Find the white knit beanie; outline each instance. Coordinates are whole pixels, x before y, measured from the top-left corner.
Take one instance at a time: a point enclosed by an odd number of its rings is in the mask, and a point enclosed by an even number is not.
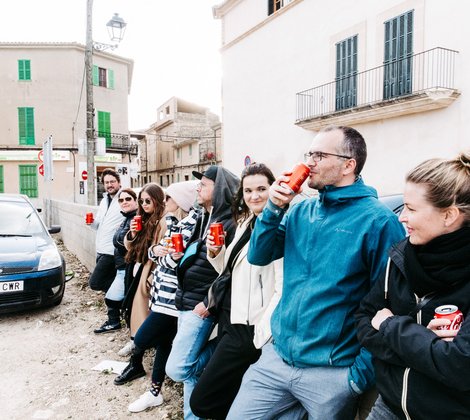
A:
[[[174,183],[168,186],[165,191],[167,196],[171,197],[182,210],[188,213],[190,209],[194,204],[196,199],[197,193],[196,189],[199,181],[191,180],[193,181],[186,181],[182,182]]]

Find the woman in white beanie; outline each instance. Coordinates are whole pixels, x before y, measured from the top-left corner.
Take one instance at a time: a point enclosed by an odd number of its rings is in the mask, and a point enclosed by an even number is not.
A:
[[[196,198],[197,181],[186,181],[172,184],[166,190],[166,209],[167,231],[159,244],[152,245],[149,249],[149,258],[156,263],[150,295],[150,313],[138,330],[134,338],[134,346],[129,364],[115,380],[115,384],[120,385],[142,376],[143,369],[142,362],[145,350],[153,347],[156,349],[150,389],[129,405],[128,410],[132,412],[139,412],[151,407],[163,404],[163,398],[160,391],[165,377],[165,365],[171,350],[173,339],[176,333],[178,312],[175,306],[175,295],[177,287],[176,266],[183,253],[175,253],[170,244],[171,233],[182,233],[184,245],[190,237],[197,219],[197,211],[192,208]]]

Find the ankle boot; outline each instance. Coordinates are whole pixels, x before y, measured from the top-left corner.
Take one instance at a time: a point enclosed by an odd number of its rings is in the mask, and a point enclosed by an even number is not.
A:
[[[121,385],[131,381],[138,378],[146,375],[142,362],[144,353],[135,347],[129,363],[119,376],[114,379],[114,385]]]

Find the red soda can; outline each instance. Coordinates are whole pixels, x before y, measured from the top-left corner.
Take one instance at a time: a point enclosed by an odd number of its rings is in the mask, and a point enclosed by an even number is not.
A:
[[[223,224],[221,223],[212,223],[210,226],[210,233],[212,237],[213,235],[215,246],[221,246],[224,244],[225,240]]]
[[[136,231],[141,231],[142,229],[142,216],[140,215],[135,215],[133,219],[136,223]]]
[[[434,318],[439,319],[447,319],[451,321],[452,324],[439,327],[439,329],[448,330],[459,330],[463,321],[463,314],[456,305],[443,305],[436,308]]]
[[[289,174],[289,180],[286,184],[291,190],[293,194],[297,193],[300,189],[301,186],[305,181],[308,177],[310,173],[310,168],[306,164],[302,163],[297,163],[292,170],[291,176]]]
[[[94,217],[93,213],[86,213],[86,224],[88,224],[88,225],[93,223],[94,219]]]
[[[171,239],[173,247],[175,250],[175,252],[179,253],[184,251],[183,241],[183,237],[181,233],[172,233],[171,235]]]

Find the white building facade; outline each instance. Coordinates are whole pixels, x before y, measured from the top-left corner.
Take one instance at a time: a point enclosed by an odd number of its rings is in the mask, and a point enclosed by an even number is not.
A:
[[[223,110],[224,165],[237,173],[247,160],[267,163],[277,175],[301,160],[316,132],[327,125],[349,125],[360,131],[366,140],[369,154],[363,173],[366,183],[375,186],[381,195],[401,192],[405,173],[422,160],[433,157],[454,157],[459,151],[470,148],[469,128],[470,90],[469,68],[470,62],[469,26],[466,21],[470,10],[470,3],[453,0],[444,2],[429,0],[371,0],[318,2],[313,0],[227,0],[214,7],[214,16],[222,20]]]

